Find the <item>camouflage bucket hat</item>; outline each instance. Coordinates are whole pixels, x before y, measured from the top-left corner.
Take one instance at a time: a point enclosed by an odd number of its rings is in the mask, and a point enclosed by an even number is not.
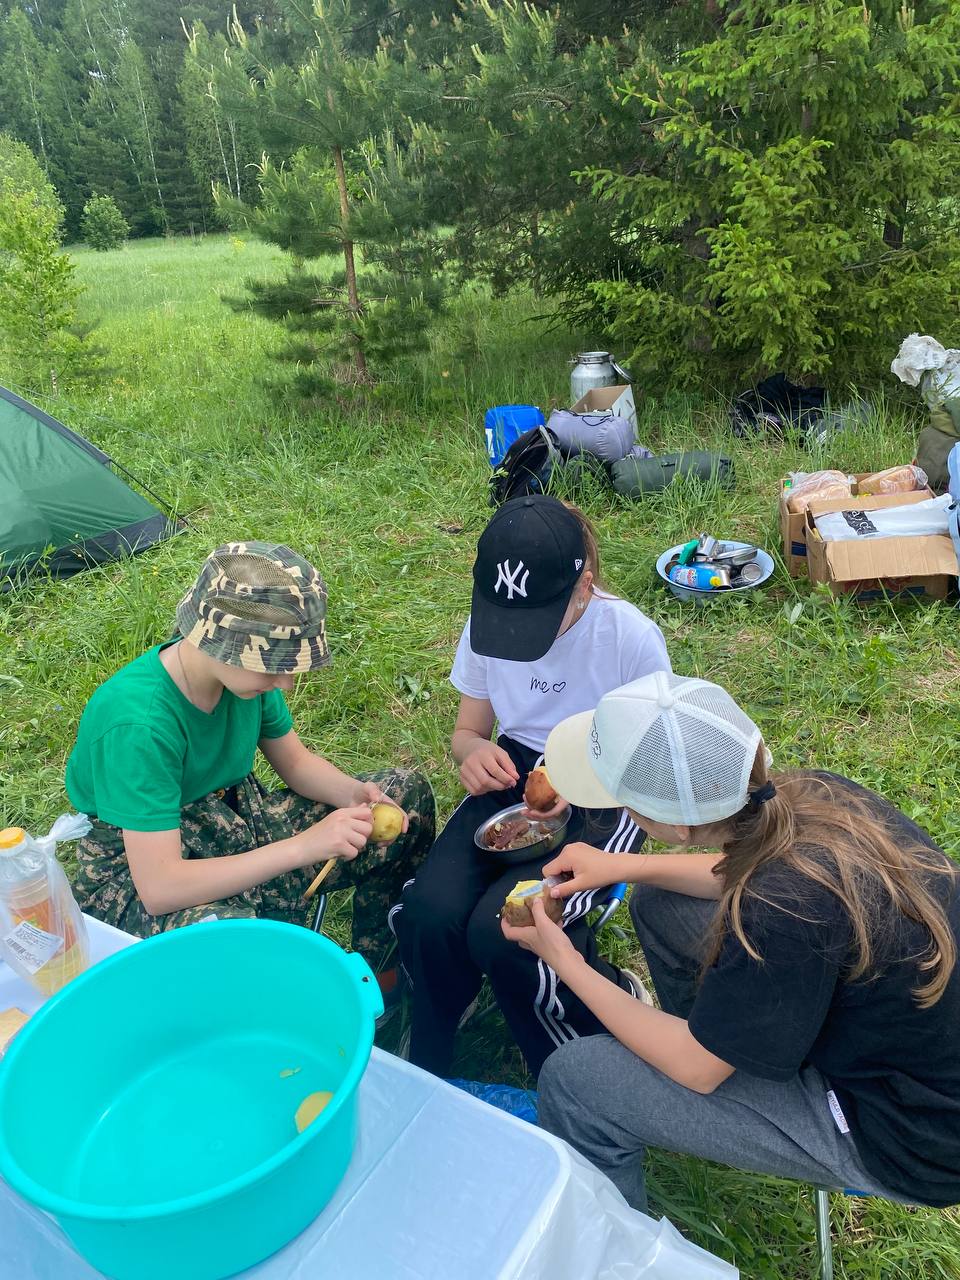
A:
[[[326,588],[318,571],[305,559],[286,546],[256,541],[229,543],[210,553],[195,583],[177,606],[177,627],[183,638],[216,660],[251,671],[275,674],[304,672],[318,669],[331,661],[325,633]]]

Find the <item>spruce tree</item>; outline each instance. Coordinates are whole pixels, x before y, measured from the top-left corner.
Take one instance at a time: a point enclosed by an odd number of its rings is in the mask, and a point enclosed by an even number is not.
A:
[[[960,7],[948,0],[920,0],[910,9],[893,0],[850,3],[846,0],[720,0],[717,34],[672,62],[640,59],[624,80],[624,101],[642,104],[658,149],[655,160],[638,168],[594,168],[593,189],[629,220],[639,269],[632,279],[598,279],[591,293],[609,331],[633,347],[636,372],[663,382],[724,384],[780,368],[797,377],[831,378],[836,385],[879,372],[911,329],[935,333],[945,341],[957,339],[957,281],[960,270],[960,169],[955,162],[959,129]]]

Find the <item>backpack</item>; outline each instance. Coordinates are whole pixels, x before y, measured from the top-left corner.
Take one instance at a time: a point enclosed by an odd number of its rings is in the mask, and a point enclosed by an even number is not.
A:
[[[509,448],[490,478],[490,501],[492,506],[497,507],[513,497],[546,492],[554,466],[562,463],[556,434],[546,426],[537,426],[521,434]]]

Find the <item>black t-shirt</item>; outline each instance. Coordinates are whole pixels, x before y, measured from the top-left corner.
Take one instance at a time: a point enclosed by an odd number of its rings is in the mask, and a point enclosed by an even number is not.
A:
[[[738,1070],[767,1079],[786,1082],[806,1063],[819,1069],[836,1095],[863,1164],[884,1187],[909,1199],[941,1207],[960,1202],[960,971],[955,970],[937,1004],[921,1010],[910,991],[924,980],[915,958],[926,950],[930,936],[923,927],[901,916],[887,947],[879,973],[870,980],[848,981],[852,926],[835,894],[780,863],[756,872],[750,885],[764,900],[744,900],[743,929],[763,962],[755,961],[731,932],[726,937],[716,964],[706,972],[688,1021],[692,1034],[708,1050]],[[942,854],[930,837],[890,804],[848,780],[821,774],[866,797],[893,834]],[[960,947],[960,898],[955,880],[931,875],[926,882],[941,897]]]

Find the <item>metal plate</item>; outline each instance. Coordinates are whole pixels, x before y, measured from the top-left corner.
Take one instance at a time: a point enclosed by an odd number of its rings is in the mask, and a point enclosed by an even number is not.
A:
[[[485,844],[484,837],[491,827],[497,823],[528,816],[528,808],[523,802],[504,809],[493,815],[477,828],[474,839],[475,845],[485,853],[504,863],[521,863],[533,860],[550,852],[558,846],[564,838],[573,810],[568,806],[565,812],[554,819],[549,820],[550,832],[541,839],[519,849],[495,850]]]

